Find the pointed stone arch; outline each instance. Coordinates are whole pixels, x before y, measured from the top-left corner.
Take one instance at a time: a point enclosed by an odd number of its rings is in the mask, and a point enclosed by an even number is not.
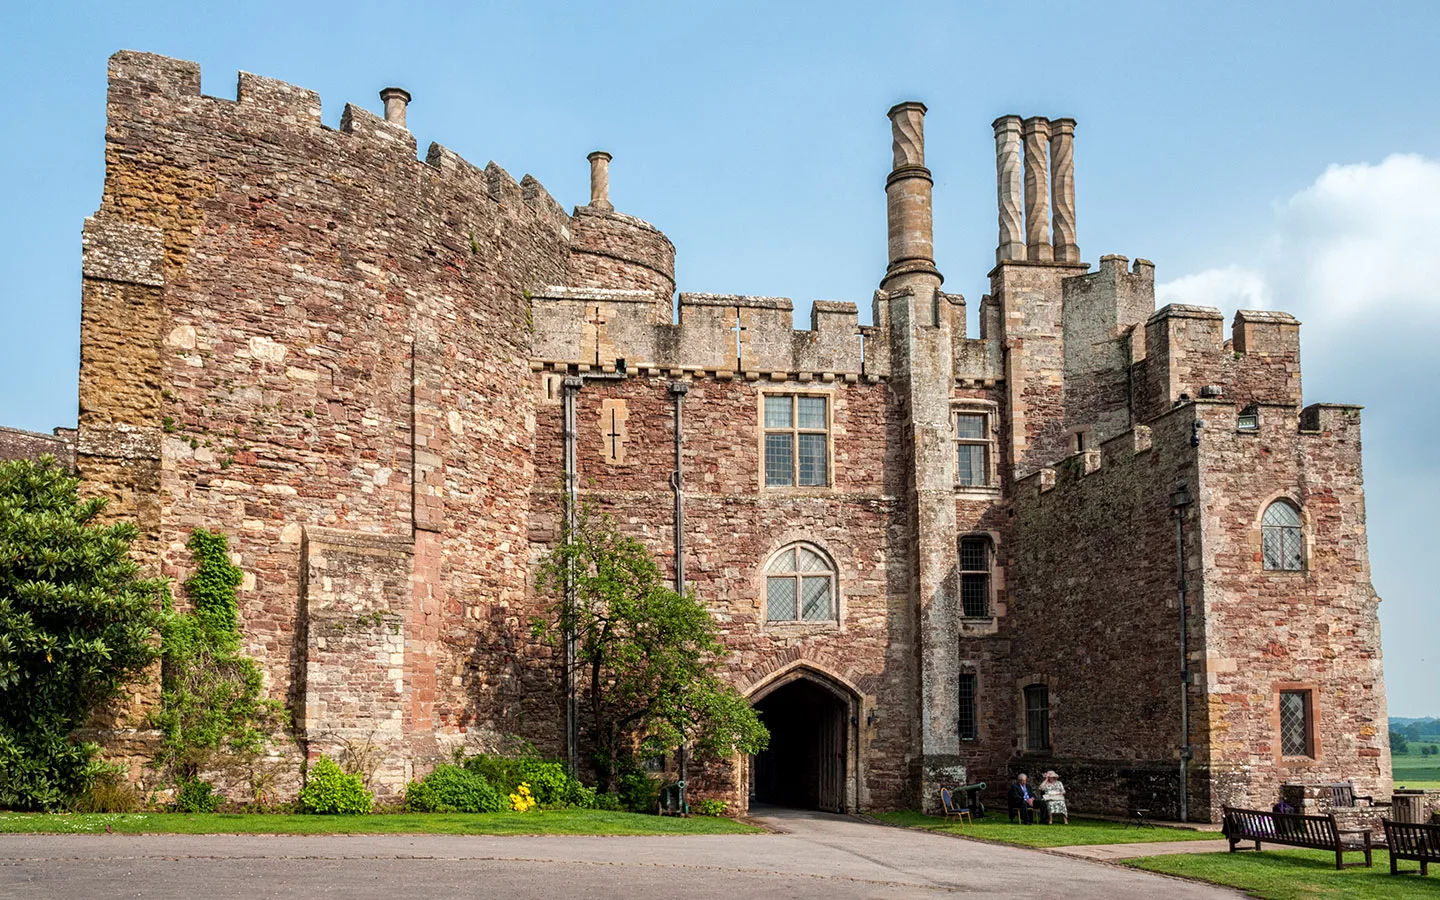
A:
[[[759,801],[840,812],[859,809],[860,759],[860,722],[863,696],[848,679],[811,660],[798,658],[761,677],[757,682],[742,690],[748,701],[762,713],[773,712],[776,717],[766,724],[771,730],[771,748],[750,758],[740,767],[741,795],[748,805],[752,797]]]

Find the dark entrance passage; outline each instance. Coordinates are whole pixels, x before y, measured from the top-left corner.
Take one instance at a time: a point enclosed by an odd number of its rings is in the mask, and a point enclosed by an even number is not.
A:
[[[752,788],[755,801],[783,806],[844,812],[846,796],[847,736],[849,729],[849,705],[832,691],[803,678],[789,682],[766,695],[754,705],[771,735],[769,748],[753,758]]]

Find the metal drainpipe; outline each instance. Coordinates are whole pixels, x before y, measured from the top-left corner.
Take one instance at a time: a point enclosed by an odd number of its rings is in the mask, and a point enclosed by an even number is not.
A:
[[[573,774],[578,774],[578,704],[576,684],[577,637],[573,626],[577,599],[574,575],[574,562],[572,558],[567,561],[565,592],[565,628],[563,656],[566,744],[567,761]],[[578,485],[576,443],[576,400],[583,381],[581,377],[568,376],[563,379],[564,424],[563,429],[563,462],[565,489],[565,541],[574,540],[577,525]]]
[[[674,468],[671,478],[671,483],[674,494],[674,571],[675,589],[678,594],[684,595],[686,588],[684,557],[684,504],[683,481],[683,400],[690,386],[682,382],[671,382],[669,388],[674,401]],[[679,766],[679,809],[685,810],[685,793],[687,773],[687,758],[686,749],[683,744],[678,748]]]
[[[1176,523],[1177,571],[1177,589],[1179,613],[1179,642],[1181,662],[1181,720],[1179,821],[1188,822],[1188,763],[1192,753],[1189,734],[1188,691],[1191,678],[1188,666],[1188,632],[1187,599],[1188,587],[1186,575],[1184,544],[1185,533],[1184,524],[1185,513],[1192,501],[1187,486],[1183,483],[1177,486],[1170,499]]]

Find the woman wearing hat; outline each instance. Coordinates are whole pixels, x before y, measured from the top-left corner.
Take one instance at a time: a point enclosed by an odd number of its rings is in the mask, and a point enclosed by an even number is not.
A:
[[[1044,773],[1038,792],[1045,806],[1047,824],[1053,824],[1054,817],[1058,815],[1062,818],[1064,824],[1068,824],[1068,810],[1065,800],[1065,789],[1056,772],[1051,770]]]

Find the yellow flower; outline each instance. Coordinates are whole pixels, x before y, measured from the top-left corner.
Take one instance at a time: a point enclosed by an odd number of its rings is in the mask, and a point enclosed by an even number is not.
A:
[[[537,804],[531,793],[528,783],[522,783],[517,787],[517,792],[509,795],[510,806],[513,811],[524,812],[534,808]]]

